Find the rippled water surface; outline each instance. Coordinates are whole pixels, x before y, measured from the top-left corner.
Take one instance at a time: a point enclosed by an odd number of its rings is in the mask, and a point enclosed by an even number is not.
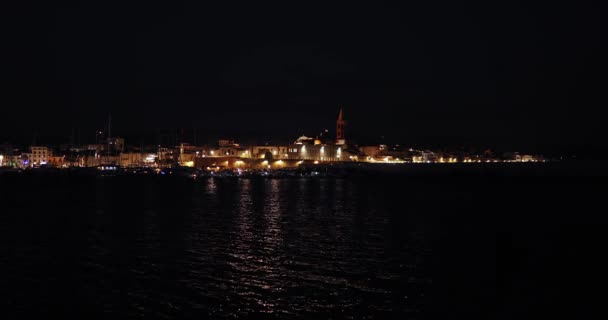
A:
[[[243,317],[326,318],[419,318],[428,302],[428,290],[432,283],[430,267],[431,242],[423,205],[410,204],[416,200],[404,190],[365,180],[329,178],[277,179],[208,179],[200,181],[174,181],[136,177],[119,177],[89,180],[29,177],[27,182],[3,183],[3,212],[1,216],[3,281],[1,291],[11,316],[38,315],[44,318],[48,315],[119,318],[128,317],[168,318],[210,316],[217,318]]]

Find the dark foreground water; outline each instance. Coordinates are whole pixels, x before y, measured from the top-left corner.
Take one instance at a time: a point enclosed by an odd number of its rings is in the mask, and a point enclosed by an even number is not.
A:
[[[0,292],[3,318],[59,316],[65,318],[277,318],[384,318],[409,319],[466,317],[483,319],[565,315],[588,318],[595,313],[588,305],[603,298],[590,292],[604,280],[605,220],[606,179],[597,177],[455,176],[414,177],[392,176],[361,176],[345,178],[262,179],[212,178],[194,182],[163,179],[158,177],[118,177],[20,176],[0,177]]]

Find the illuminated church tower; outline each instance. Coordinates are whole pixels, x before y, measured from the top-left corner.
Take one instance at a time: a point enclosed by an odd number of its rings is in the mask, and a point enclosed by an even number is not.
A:
[[[337,121],[336,122],[336,145],[342,145],[346,144],[345,135],[345,124],[346,124],[343,118],[343,111],[341,107],[340,110]]]

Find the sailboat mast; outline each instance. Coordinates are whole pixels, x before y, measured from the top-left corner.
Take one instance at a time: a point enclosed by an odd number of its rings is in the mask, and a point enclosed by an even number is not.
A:
[[[107,145],[107,151],[106,153],[107,157],[106,162],[109,163],[110,155],[111,136],[111,113],[109,113],[108,120],[108,126]]]

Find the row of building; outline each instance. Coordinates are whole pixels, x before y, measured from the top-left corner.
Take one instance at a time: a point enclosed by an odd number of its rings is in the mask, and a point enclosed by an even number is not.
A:
[[[488,151],[482,153],[454,152],[440,152],[384,145],[360,146],[351,146],[344,144],[326,143],[318,139],[302,136],[289,145],[254,145],[244,146],[232,141],[221,140],[217,145],[196,146],[184,143],[174,147],[151,146],[138,150],[120,148],[108,149],[106,144],[94,146],[73,147],[68,149],[53,148],[49,146],[32,146],[25,152],[5,147],[0,150],[0,166],[7,166],[23,168],[44,166],[61,167],[92,167],[107,164],[112,164],[124,167],[161,167],[177,165],[205,168],[273,167],[296,166],[301,163],[327,163],[349,161],[380,163],[458,163],[481,162],[532,162],[545,161],[541,156],[528,155],[516,153],[503,153],[498,155]]]
[[[428,150],[417,150],[400,146],[376,145],[360,146],[347,144],[345,133],[345,122],[341,108],[336,123],[336,132],[335,139],[329,139],[321,134],[315,137],[301,136],[288,145],[243,145],[228,139],[219,140],[217,144],[200,146],[186,143],[170,146],[159,145],[127,148],[123,138],[115,137],[100,139],[94,144],[56,148],[48,146],[31,146],[25,153],[6,145],[0,148],[0,166],[8,166],[24,168],[45,166],[60,167],[92,167],[110,164],[125,167],[162,167],[178,165],[202,168],[265,168],[298,166],[303,163],[326,163],[350,161],[392,163],[443,163],[517,161],[522,162],[543,161],[542,157],[512,153],[498,156],[489,151],[478,154],[459,152],[435,152]]]

